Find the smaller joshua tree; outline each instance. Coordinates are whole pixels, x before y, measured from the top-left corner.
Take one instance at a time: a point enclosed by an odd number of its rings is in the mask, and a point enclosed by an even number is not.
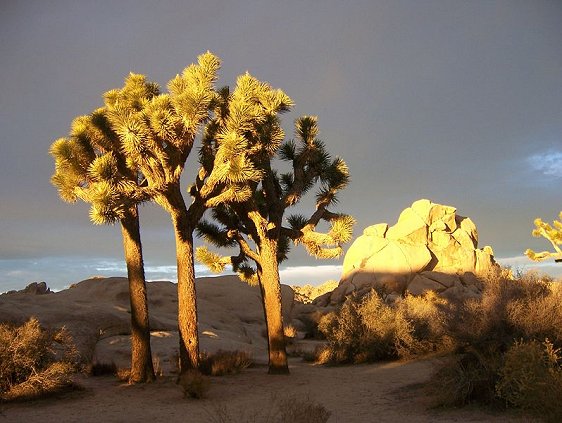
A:
[[[562,251],[559,246],[562,245],[562,212],[560,212],[559,217],[560,220],[553,220],[553,226],[545,222],[540,218],[535,219],[534,224],[535,224],[535,228],[532,233],[533,236],[546,238],[552,245],[555,251],[555,252],[544,251],[537,253],[530,249],[526,249],[525,253],[531,260],[540,261],[550,258],[554,258],[556,262],[562,262]]]
[[[202,220],[198,226],[198,234],[217,247],[238,247],[239,253],[234,256],[221,256],[201,246],[196,251],[196,258],[215,272],[221,272],[229,264],[247,283],[260,285],[267,329],[269,353],[269,373],[288,373],[283,328],[279,263],[286,258],[291,240],[296,244],[303,244],[308,253],[318,258],[338,258],[343,252],[341,245],[351,239],[354,220],[351,216],[331,212],[327,208],[337,202],[336,193],[349,183],[349,173],[345,162],[339,158],[331,159],[322,142],[316,138],[318,131],[316,117],[300,117],[296,123],[297,141],[283,142],[284,134],[277,115],[286,110],[293,103],[279,90],[272,90],[269,85],[258,81],[248,75],[240,77],[235,92],[224,101],[223,114],[209,124],[204,149],[213,149],[212,133],[219,134],[222,138],[243,139],[246,146],[244,160],[254,163],[252,167],[261,173],[261,179],[257,182],[251,180],[241,186],[239,181],[236,190],[250,190],[251,194],[246,200],[217,204],[212,211],[213,222]],[[317,182],[321,186],[316,197],[316,210],[308,217],[301,215],[292,215],[286,218],[285,211],[296,204]],[[232,122],[238,115],[237,110],[263,110],[262,119],[254,119],[241,126]],[[291,164],[292,170],[281,175],[272,168],[272,161],[276,157]],[[326,233],[315,231],[317,227],[323,220],[332,226]],[[271,102],[272,98],[284,98],[281,102]]]
[[[73,203],[79,199],[91,205],[90,218],[94,224],[111,224],[120,221],[129,283],[129,293],[131,308],[131,364],[130,383],[147,382],[155,379],[151,353],[148,308],[137,204],[150,198],[142,183],[143,177],[132,164],[123,157],[117,134],[110,129],[105,113],[105,109],[99,109],[88,116],[81,116],[74,119],[69,137],[56,140],[51,146],[50,153],[55,158],[55,173],[50,180],[58,189],[59,195],[64,201]]]

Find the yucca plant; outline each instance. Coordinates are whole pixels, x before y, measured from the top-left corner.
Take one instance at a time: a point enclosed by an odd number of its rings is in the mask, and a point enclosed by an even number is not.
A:
[[[553,226],[545,222],[544,223],[540,217],[534,220],[535,228],[532,233],[533,236],[538,237],[543,237],[551,243],[555,251],[555,252],[544,251],[537,253],[530,249],[526,250],[525,254],[531,259],[535,261],[541,261],[550,258],[554,258],[556,262],[562,262],[562,251],[559,246],[562,245],[562,212],[559,213],[559,221],[555,220],[553,222]]]
[[[214,85],[220,65],[218,58],[210,53],[199,56],[197,64],[192,64],[168,83],[169,93],[159,93],[153,84],[142,75],[131,74],[127,77],[123,88],[109,91],[105,95],[105,102],[111,127],[118,135],[127,162],[140,169],[152,200],[161,206],[170,214],[175,234],[178,284],[178,325],[180,337],[180,369],[182,373],[199,366],[199,350],[194,266],[193,261],[193,232],[196,220],[188,209],[181,192],[180,178],[200,127],[208,117],[210,108],[216,96]],[[149,97],[145,93],[155,93]]]
[[[212,166],[220,166],[221,155],[238,157],[238,162],[229,161],[229,178],[222,179],[223,192],[236,193],[239,198],[213,205],[212,220],[202,220],[198,226],[198,234],[217,247],[237,247],[238,255],[222,256],[204,246],[197,249],[196,258],[214,271],[221,272],[229,264],[246,281],[260,286],[267,328],[270,373],[288,373],[282,317],[279,263],[286,259],[291,242],[304,245],[308,253],[318,258],[336,258],[342,254],[342,244],[351,240],[354,219],[350,216],[331,212],[327,208],[337,202],[336,194],[349,183],[349,173],[345,162],[339,158],[332,159],[322,143],[317,137],[318,130],[316,117],[303,116],[296,121],[296,140],[283,142],[285,135],[278,116],[292,106],[292,100],[280,90],[275,89],[247,74],[240,77],[232,95],[223,96],[223,102],[218,108],[215,119],[209,123],[200,156],[205,169],[207,157],[215,157]],[[309,216],[297,215],[285,216],[286,210],[297,203],[315,184],[320,186],[316,199],[316,210]],[[281,174],[272,168],[275,157],[289,163],[291,171]],[[326,234],[315,230],[321,221],[329,222],[331,228]],[[241,119],[249,111],[250,119]]]
[[[50,153],[55,159],[55,172],[51,180],[58,189],[60,197],[66,202],[75,202],[79,199],[90,204],[90,219],[95,224],[108,224],[120,222],[129,283],[129,293],[131,308],[131,336],[132,345],[130,383],[153,381],[154,377],[150,344],[150,335],[147,298],[137,204],[150,198],[138,167],[124,156],[119,138],[109,125],[106,114],[107,110],[102,108],[95,111],[90,115],[77,117],[72,124],[69,136],[55,141],[50,148]]]

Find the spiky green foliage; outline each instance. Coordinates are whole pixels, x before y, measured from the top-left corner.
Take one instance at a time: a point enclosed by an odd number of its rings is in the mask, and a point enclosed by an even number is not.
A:
[[[209,206],[215,207],[214,224],[204,220],[199,224],[199,235],[218,247],[230,246],[237,242],[240,252],[232,262],[234,270],[243,269],[245,276],[251,270],[245,267],[249,259],[260,265],[259,243],[261,239],[267,238],[275,240],[278,261],[284,260],[288,254],[291,239],[295,244],[302,244],[309,253],[318,258],[338,258],[342,253],[341,245],[350,240],[354,221],[351,216],[332,213],[327,208],[337,202],[337,193],[349,183],[349,171],[344,161],[339,158],[332,159],[323,142],[317,138],[318,132],[317,117],[303,116],[295,122],[296,139],[283,142],[284,134],[280,124],[279,115],[291,106],[292,102],[286,95],[245,73],[240,77],[231,96],[221,96],[221,105],[217,107],[215,119],[207,125],[205,143],[200,152],[200,158],[203,168],[216,170],[218,166],[222,166],[219,181],[224,187],[224,198],[219,202],[207,202]],[[314,185],[319,185],[315,212],[310,216],[294,215],[284,218],[285,210],[297,203]],[[272,167],[275,157],[290,164],[293,169],[289,172],[280,174]],[[325,233],[315,230],[322,220],[330,224],[330,230]],[[232,173],[233,164],[225,165],[227,157],[239,157]],[[214,155],[214,162],[211,168],[209,157]],[[242,178],[235,178],[236,174],[242,174]],[[225,177],[230,172],[231,178]]]
[[[94,224],[112,224],[122,219],[127,209],[134,205],[147,199],[149,195],[139,184],[141,177],[133,163],[127,161],[120,150],[117,135],[107,125],[107,121],[104,109],[99,109],[90,115],[77,117],[72,124],[69,137],[56,140],[51,146],[50,153],[55,159],[55,172],[50,181],[57,187],[60,197],[66,202],[74,202],[79,199],[91,205],[90,212],[90,218]]]
[[[198,261],[206,265],[212,272],[217,273],[222,273],[227,265],[232,263],[229,257],[222,257],[216,253],[209,251],[206,247],[202,246],[197,248],[195,256]]]
[[[537,253],[530,249],[526,250],[525,254],[531,259],[537,261],[541,261],[550,258],[555,258],[557,261],[562,259],[562,251],[559,246],[562,245],[562,212],[560,212],[559,217],[560,220],[553,220],[553,226],[545,222],[540,218],[535,219],[534,224],[535,224],[535,228],[532,233],[533,236],[538,237],[543,237],[551,243],[555,251],[555,252],[544,251]]]
[[[142,75],[131,73],[126,79],[122,88],[109,91],[104,95],[109,124],[118,136],[122,151],[128,161],[135,164],[142,172],[155,200],[167,209],[172,209],[166,198],[166,191],[171,185],[178,184],[183,169],[201,125],[207,118],[217,95],[214,89],[220,62],[216,56],[208,52],[198,57],[198,63],[189,66],[168,83],[169,93],[160,93],[156,84],[150,82]]]

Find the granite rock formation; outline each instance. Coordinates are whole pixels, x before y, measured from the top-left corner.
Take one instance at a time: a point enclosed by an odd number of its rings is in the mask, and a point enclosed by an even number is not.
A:
[[[361,235],[351,245],[344,258],[343,271],[339,285],[333,292],[318,299],[316,303],[320,305],[338,304],[344,301],[346,296],[355,293],[362,295],[374,289],[392,296],[402,295],[408,292],[417,296],[431,289],[449,298],[464,298],[478,295],[480,291],[480,283],[478,277],[498,268],[491,247],[478,248],[478,233],[475,225],[470,218],[459,215],[454,207],[437,204],[425,199],[415,202],[401,213],[397,222],[393,227],[383,223],[367,227]]]

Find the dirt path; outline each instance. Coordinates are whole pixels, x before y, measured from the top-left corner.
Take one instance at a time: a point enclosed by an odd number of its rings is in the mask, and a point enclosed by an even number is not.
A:
[[[112,377],[84,378],[81,382],[86,390],[63,395],[59,398],[36,401],[31,403],[5,405],[0,418],[0,422],[48,423],[53,422],[122,422],[130,421],[143,422],[220,422],[219,409],[225,410],[235,423],[247,421],[261,422],[266,420],[266,415],[274,409],[275,402],[287,397],[298,398],[308,398],[320,403],[331,412],[330,423],[365,422],[497,422],[531,421],[513,414],[496,414],[476,409],[436,411],[428,408],[428,402],[419,386],[429,378],[432,371],[432,360],[403,363],[391,363],[338,367],[320,367],[297,361],[291,361],[291,376],[268,376],[264,367],[247,369],[240,375],[212,378],[210,392],[205,400],[184,399],[181,390],[171,378],[164,378],[155,383],[142,386],[130,386],[119,384]]]

